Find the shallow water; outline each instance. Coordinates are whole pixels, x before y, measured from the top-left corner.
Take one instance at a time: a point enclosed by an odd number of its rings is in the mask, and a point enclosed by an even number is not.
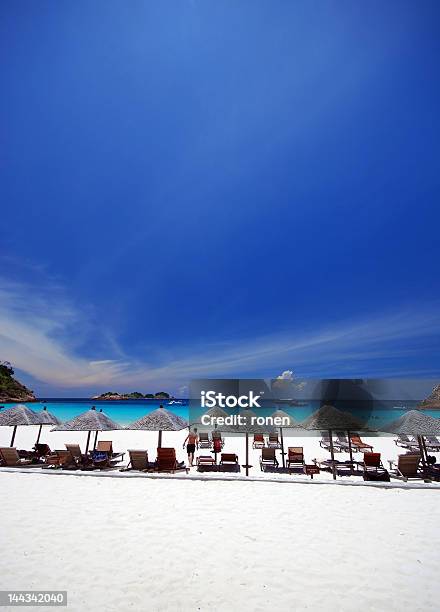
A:
[[[94,406],[98,409],[102,409],[111,419],[124,426],[156,409],[161,405],[181,417],[192,422],[196,421],[205,410],[186,399],[176,400],[135,400],[113,401],[84,399],[48,398],[47,401],[32,402],[25,404],[30,408],[37,411],[45,407],[62,421],[69,420]],[[380,429],[383,425],[400,417],[407,411],[416,408],[418,402],[377,401],[366,407],[359,405],[355,407],[336,403],[336,407],[350,412],[369,427],[373,429]],[[262,407],[258,411],[258,416],[268,417],[275,409],[281,409],[297,421],[301,422],[313,413],[321,404],[316,400],[300,406],[291,406],[283,402],[279,403],[271,402],[264,402]],[[440,418],[440,410],[425,410],[422,412],[435,418]],[[3,404],[6,409],[16,404]]]

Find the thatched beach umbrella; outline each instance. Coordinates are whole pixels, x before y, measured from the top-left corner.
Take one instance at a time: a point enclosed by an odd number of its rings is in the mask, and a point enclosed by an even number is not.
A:
[[[153,411],[130,424],[124,429],[131,430],[135,430],[158,431],[158,448],[161,448],[162,442],[162,431],[179,431],[188,427],[187,421],[161,406],[160,408]]]
[[[272,412],[271,418],[276,419],[282,419],[284,423],[287,423],[287,425],[279,426],[280,435],[281,441],[281,447],[282,459],[283,469],[285,466],[285,455],[284,448],[283,429],[304,429],[300,423],[298,422],[286,412],[278,408],[273,414]]]
[[[13,431],[10,446],[13,447],[17,428],[19,426],[39,425],[42,422],[37,413],[27,407],[23,404],[19,404],[6,410],[0,412],[0,426],[8,426],[13,427]]]
[[[93,446],[93,450],[97,449],[96,448],[97,442],[99,431],[97,430],[95,434]],[[100,408],[99,412],[101,413],[103,412],[102,408]],[[96,406],[91,407],[94,409],[96,409]]]
[[[225,418],[229,416],[227,412],[221,408],[216,406],[211,408],[204,413],[203,414],[198,421],[193,422],[192,426],[196,425],[203,428],[211,428],[212,426],[205,425],[201,420],[205,417],[212,419]],[[219,429],[219,431],[228,431],[229,426],[223,425],[219,427],[216,422],[214,425],[214,429]]]
[[[417,438],[419,445],[423,466],[426,467],[426,460],[427,456],[426,447],[424,439],[424,435],[440,435],[440,419],[434,418],[418,410],[410,410],[403,415],[382,428],[382,431],[398,435],[402,434],[411,435]]]
[[[88,451],[91,433],[93,431],[111,431],[123,429],[124,428],[111,419],[104,413],[102,411],[98,412],[94,406],[92,408],[77,416],[70,420],[65,422],[58,426],[54,427],[51,431],[88,431],[85,454],[87,455]]]
[[[348,434],[350,458],[351,464],[353,461],[352,450],[351,446],[350,431],[362,429],[365,430],[365,426],[357,419],[347,412],[342,411],[330,405],[324,405],[302,422],[302,426],[307,430],[328,430],[329,434],[333,479],[336,479],[336,469],[334,456],[333,437],[332,439],[333,430],[346,430]]]
[[[37,445],[39,442],[43,426],[44,425],[60,425],[61,421],[54,415],[48,411],[46,406],[44,406],[42,411],[39,411],[37,414],[40,420],[40,425],[36,442]]]

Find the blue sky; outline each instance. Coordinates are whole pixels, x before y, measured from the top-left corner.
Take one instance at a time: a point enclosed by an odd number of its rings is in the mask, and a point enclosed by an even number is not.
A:
[[[440,56],[439,2],[223,2],[131,2],[3,1],[0,8],[0,60],[1,182],[0,355],[14,364],[21,377],[42,395],[82,395],[107,389],[153,391],[164,387],[175,392],[193,377],[274,376],[287,369],[308,376],[436,376],[440,370],[439,205],[440,82],[437,75]]]

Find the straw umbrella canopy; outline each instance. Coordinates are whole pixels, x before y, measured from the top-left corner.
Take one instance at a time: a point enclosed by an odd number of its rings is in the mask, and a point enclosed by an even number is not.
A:
[[[287,425],[279,426],[280,435],[281,441],[281,447],[282,459],[283,469],[285,466],[285,455],[284,448],[283,429],[304,429],[301,424],[294,419],[294,418],[284,411],[279,408],[272,413],[271,418],[276,419],[283,419],[283,422],[287,422]]]
[[[99,431],[98,429],[95,433],[93,448],[94,451],[96,448],[98,436]],[[100,408],[99,412],[101,413],[103,412],[102,408]],[[93,408],[94,409],[96,409],[95,405]]]
[[[40,419],[40,425],[36,442],[38,445],[40,438],[41,434],[43,425],[61,425],[61,421],[54,415],[48,411],[45,405],[42,410],[36,413]]]
[[[24,405],[25,404],[19,404],[4,411],[0,411],[0,426],[8,426],[13,427],[13,431],[10,446],[13,447],[17,428],[19,426],[39,425],[42,421],[38,414]]]
[[[339,410],[333,406],[328,405],[324,405],[302,422],[302,426],[307,430],[328,430],[329,434],[331,459],[332,465],[333,479],[336,479],[336,471],[332,433],[334,429],[346,430],[348,434],[350,457],[350,461],[353,462],[350,434],[350,430],[366,429],[362,422],[349,413],[344,411]]]
[[[227,412],[221,408],[216,406],[209,409],[201,416],[199,420],[193,422],[192,425],[200,426],[203,428],[210,428],[210,426],[205,425],[202,421],[203,417],[207,417],[211,419],[216,419],[221,418],[223,419],[229,416]],[[219,429],[219,431],[228,431],[231,429],[230,426],[223,425],[219,426],[215,423],[214,425],[214,429]]]
[[[424,435],[440,435],[440,419],[434,418],[428,415],[424,414],[418,410],[410,410],[399,418],[391,422],[382,429],[382,431],[398,435],[401,434],[411,435],[417,438],[421,454],[422,462],[425,468],[427,455]]]
[[[89,446],[91,431],[111,431],[123,429],[123,427],[112,420],[106,414],[101,411],[97,412],[95,406],[84,412],[70,420],[63,423],[53,428],[51,431],[88,431],[85,454],[87,455]]]
[[[162,431],[179,431],[188,427],[188,422],[177,415],[161,406],[161,407],[144,416],[128,425],[125,429],[130,430],[135,430],[158,431],[158,448],[161,448],[162,442]]]
[[[273,433],[276,431],[274,427],[268,424],[260,425],[254,421],[259,417],[255,412],[249,409],[244,409],[239,411],[238,416],[242,417],[243,424],[231,427],[231,431],[238,433],[246,433],[250,434],[263,433]]]

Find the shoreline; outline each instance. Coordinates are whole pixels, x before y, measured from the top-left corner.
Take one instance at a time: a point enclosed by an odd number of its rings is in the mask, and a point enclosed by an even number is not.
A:
[[[169,481],[173,480],[193,482],[254,482],[280,484],[317,485],[363,487],[375,489],[392,489],[415,490],[428,489],[440,491],[440,482],[435,482],[411,481],[405,482],[396,479],[389,482],[380,482],[357,480],[350,480],[346,477],[340,477],[336,480],[321,480],[296,474],[294,478],[284,479],[267,476],[263,477],[238,475],[232,475],[213,473],[209,474],[196,472],[188,474],[144,473],[136,470],[122,472],[118,469],[105,471],[95,470],[53,470],[37,468],[16,468],[0,467],[0,473],[15,473],[48,476],[54,475],[63,476],[69,476],[123,479],[127,478],[131,479],[136,478],[140,479],[163,480]]]

